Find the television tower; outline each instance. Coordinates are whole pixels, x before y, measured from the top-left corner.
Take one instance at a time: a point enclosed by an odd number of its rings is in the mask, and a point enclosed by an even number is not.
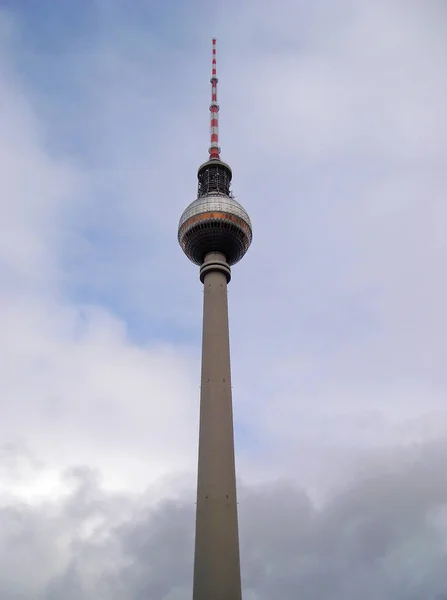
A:
[[[179,221],[178,240],[187,257],[200,267],[200,280],[204,285],[204,298],[198,472],[194,567],[193,600],[241,600],[241,585],[237,507],[230,359],[227,294],[227,286],[231,277],[231,267],[241,259],[249,248],[252,238],[252,228],[248,214],[234,198],[230,190],[232,171],[228,164],[221,160],[218,133],[219,106],[217,100],[216,42],[213,38],[212,48],[211,103],[210,107],[211,135],[208,161],[198,168],[198,197],[186,208]]]

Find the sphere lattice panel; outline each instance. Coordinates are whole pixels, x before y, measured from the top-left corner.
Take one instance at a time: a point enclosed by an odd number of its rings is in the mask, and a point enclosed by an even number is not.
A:
[[[212,252],[220,252],[224,254],[229,265],[236,264],[244,255],[252,242],[252,229],[250,220],[246,211],[235,199],[228,196],[217,194],[212,194],[200,197],[192,202],[185,210],[179,222],[178,239],[183,250],[190,260],[196,264],[201,265],[207,253]]]

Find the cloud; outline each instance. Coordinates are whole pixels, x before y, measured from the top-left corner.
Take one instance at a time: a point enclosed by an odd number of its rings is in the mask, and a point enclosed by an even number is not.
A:
[[[45,124],[39,119],[31,100],[32,96],[23,81],[15,74],[5,52],[0,75],[2,106],[0,117],[4,134],[0,142],[1,210],[4,232],[0,246],[0,260],[3,293],[0,302],[0,318],[4,341],[0,361],[0,391],[4,408],[0,434],[2,448],[22,447],[44,466],[17,481],[18,475],[8,480],[12,487],[20,485],[25,496],[52,490],[55,470],[73,464],[88,464],[109,473],[112,487],[131,483],[140,487],[174,469],[190,466],[194,455],[194,424],[197,410],[196,385],[197,354],[192,348],[156,340],[138,346],[130,339],[125,323],[106,306],[70,298],[66,287],[72,275],[63,257],[78,252],[79,239],[74,218],[79,196],[91,187],[89,172],[73,158],[56,155],[48,148]],[[167,431],[175,436],[176,444],[168,443]]]
[[[243,175],[235,167],[235,187],[248,207],[254,224],[254,245],[234,276],[232,324],[237,332],[237,357],[233,362],[236,377],[243,381],[244,422],[255,421],[259,440],[269,440],[289,472],[293,469],[287,456],[305,455],[304,463],[310,460],[303,448],[316,447],[316,454],[337,452],[345,445],[379,444],[390,438],[403,439],[400,424],[420,417],[423,424],[432,412],[438,419],[445,410],[445,316],[441,306],[445,304],[447,289],[439,275],[446,258],[445,246],[439,235],[439,223],[445,222],[445,170],[440,166],[446,154],[442,100],[445,95],[445,45],[439,10],[433,2],[426,11],[420,4],[384,3],[345,3],[334,8],[320,2],[313,8],[283,2],[273,18],[269,3],[261,4],[258,11],[247,10],[247,34],[238,40],[238,52],[250,56],[250,85],[246,84],[246,71],[238,67],[238,53],[228,59],[224,76],[233,82],[221,105],[232,107],[226,137]],[[377,415],[366,432],[357,419],[369,421],[368,415]],[[250,106],[249,116],[237,107]]]
[[[208,32],[218,34],[222,148],[234,171],[234,191],[252,216],[255,238],[249,254],[234,270],[229,293],[238,472],[245,485],[240,495],[246,598],[292,597],[298,587],[308,598],[336,593],[343,599],[368,594],[417,600],[446,592],[442,573],[445,500],[440,457],[428,447],[410,470],[405,447],[445,437],[446,286],[441,276],[447,256],[444,242],[445,202],[445,40],[442,2],[383,2],[299,3],[280,0],[274,12],[270,2],[221,5],[217,24],[214,11],[159,13],[136,2],[131,15],[126,3],[97,3],[70,29],[64,8],[53,21],[15,9],[1,17],[2,50],[1,71],[0,209],[2,217],[0,326],[5,342],[0,353],[0,392],[4,407],[0,424],[5,546],[18,552],[5,554],[2,597],[106,598],[183,597],[190,589],[194,475],[198,414],[201,292],[196,269],[182,256],[176,241],[177,218],[195,194],[195,172],[207,149]],[[378,456],[373,484],[357,479],[350,492],[333,490],[354,477],[357,459]],[[266,485],[281,476],[287,483]]]
[[[241,486],[239,498],[244,597],[254,600],[269,598],[312,598],[330,595],[334,599],[354,600],[361,595],[367,600],[379,597],[385,599],[439,600],[446,589],[447,481],[442,467],[446,449],[445,440],[411,449],[395,447],[358,461],[356,475],[349,485],[342,486],[320,505],[314,505],[306,491],[284,480],[258,486]],[[191,493],[152,503],[153,489],[142,495],[106,492],[96,474],[86,469],[78,469],[64,475],[70,480],[71,490],[61,499],[32,506],[19,503],[4,505],[1,511],[1,561],[4,566],[0,576],[0,591],[4,597],[39,598],[46,600],[107,598],[111,600],[176,599],[191,592],[194,510]]]

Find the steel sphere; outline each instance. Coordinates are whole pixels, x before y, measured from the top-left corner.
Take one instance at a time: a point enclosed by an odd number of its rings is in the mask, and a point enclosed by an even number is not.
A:
[[[244,255],[252,242],[252,229],[250,220],[246,211],[234,198],[220,194],[208,194],[194,200],[186,209],[180,219],[178,233],[178,240],[184,252],[193,263],[201,265],[207,253],[212,252],[220,252],[224,254],[229,265],[236,264]]]

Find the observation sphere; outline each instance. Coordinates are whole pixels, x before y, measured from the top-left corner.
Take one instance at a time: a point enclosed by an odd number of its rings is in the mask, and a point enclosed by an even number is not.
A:
[[[229,265],[234,265],[244,256],[252,241],[252,229],[249,217],[244,208],[232,197],[217,193],[212,193],[200,197],[193,201],[186,209],[180,219],[178,233],[178,240],[187,257],[195,264],[202,265],[208,252],[220,252],[224,254]]]

